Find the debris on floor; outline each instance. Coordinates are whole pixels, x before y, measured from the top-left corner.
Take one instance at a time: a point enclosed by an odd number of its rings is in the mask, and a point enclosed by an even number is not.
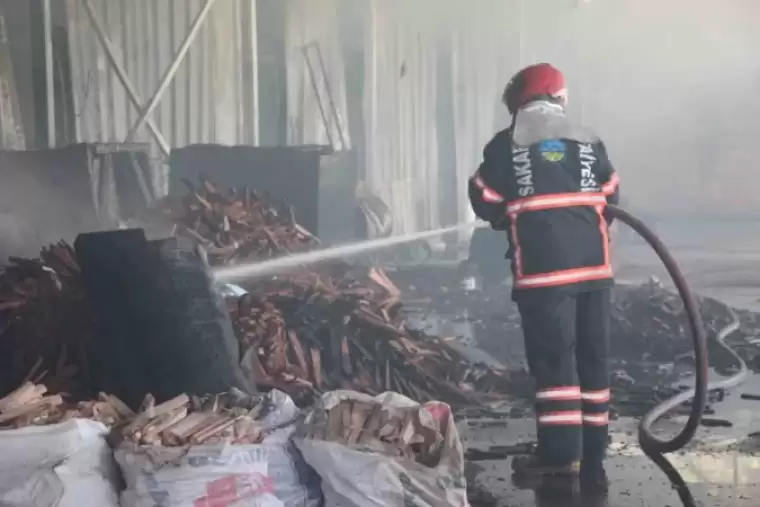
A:
[[[612,413],[621,416],[641,416],[659,403],[682,391],[677,385],[693,375],[693,352],[684,312],[678,295],[654,280],[642,285],[616,285],[614,292],[610,339],[611,379],[613,394]],[[486,351],[510,370],[510,394],[514,397],[529,400],[534,389],[526,372],[519,373],[521,367],[526,369],[519,315],[510,297],[508,288],[488,291],[466,291],[458,289],[456,284],[441,268],[424,271],[414,267],[389,271],[389,276],[403,292],[405,302],[412,301],[415,323],[418,327],[436,332],[440,329],[454,328],[464,333],[460,338],[463,343],[469,343]],[[746,311],[736,311],[742,323],[741,331],[729,336],[728,343],[752,366],[753,359],[760,366],[760,314]],[[709,297],[698,297],[709,339],[732,320],[722,303]],[[710,351],[712,365],[721,373],[723,364],[734,364],[719,346]]]

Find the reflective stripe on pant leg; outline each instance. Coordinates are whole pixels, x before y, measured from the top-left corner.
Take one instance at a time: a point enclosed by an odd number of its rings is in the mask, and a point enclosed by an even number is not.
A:
[[[539,458],[545,466],[563,466],[580,459],[582,426],[581,391],[577,380],[574,349],[575,335],[575,297],[564,295],[554,295],[549,297],[518,300],[530,371],[536,382],[536,416],[539,444]]]
[[[609,389],[582,392],[583,448],[583,459],[589,464],[601,463],[605,457],[609,442]]]
[[[583,424],[587,426],[606,426],[609,422],[609,413],[610,389],[603,389],[595,391],[585,391],[581,392],[583,412]]]
[[[577,356],[578,371],[581,387],[583,418],[583,448],[584,460],[591,462],[599,462],[603,460],[608,446],[610,393],[609,384],[608,349],[608,335],[610,300],[610,291],[605,289],[578,295],[577,332],[578,341]]]
[[[562,386],[560,387],[550,387],[537,390],[536,394],[537,418],[537,422],[539,426],[570,426],[582,424],[582,411],[580,410],[581,392],[579,386]]]
[[[581,450],[583,415],[581,404],[580,387],[568,388],[562,398],[558,397],[554,399],[538,398],[545,391],[539,390],[537,394],[536,407],[536,417],[539,446],[539,455],[543,463],[548,466],[563,466],[578,460],[581,456]],[[575,396],[570,395],[570,391],[575,391]],[[551,389],[556,392],[557,388]]]

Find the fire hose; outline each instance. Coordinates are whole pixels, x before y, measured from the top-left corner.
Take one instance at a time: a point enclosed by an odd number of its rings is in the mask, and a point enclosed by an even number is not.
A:
[[[698,302],[676,262],[660,239],[640,220],[620,208],[610,205],[607,208],[610,216],[621,221],[633,230],[649,244],[663,263],[683,302],[693,343],[696,372],[695,388],[683,392],[661,403],[644,416],[639,424],[638,434],[639,444],[644,454],[658,466],[669,479],[685,507],[697,507],[695,500],[682,476],[670,462],[665,455],[684,448],[693,438],[700,425],[706,406],[708,393],[713,390],[729,389],[737,386],[744,381],[747,375],[746,363],[725,342],[726,338],[739,329],[739,321],[734,311],[726,305],[726,309],[731,322],[717,332],[716,343],[729,353],[739,366],[739,370],[736,374],[713,383],[708,382],[709,368],[706,333],[703,325]],[[652,425],[665,415],[691,399],[691,407],[689,417],[682,430],[673,438],[665,440],[653,434]]]

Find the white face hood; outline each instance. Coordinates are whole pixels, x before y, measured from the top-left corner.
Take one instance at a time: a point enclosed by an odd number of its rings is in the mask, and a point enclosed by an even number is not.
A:
[[[600,140],[592,131],[581,126],[572,124],[566,117],[563,106],[547,101],[536,101],[525,106],[518,111],[512,134],[512,139],[514,144],[521,147],[527,147],[544,140],[559,139],[566,139],[586,143],[594,143]]]

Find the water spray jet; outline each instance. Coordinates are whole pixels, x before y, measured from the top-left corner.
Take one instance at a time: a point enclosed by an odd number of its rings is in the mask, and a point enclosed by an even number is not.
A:
[[[255,279],[278,274],[303,266],[344,258],[443,235],[449,233],[489,226],[483,222],[471,222],[437,229],[346,244],[324,249],[295,254],[264,261],[220,268],[214,270],[213,274],[218,281],[230,282]]]

